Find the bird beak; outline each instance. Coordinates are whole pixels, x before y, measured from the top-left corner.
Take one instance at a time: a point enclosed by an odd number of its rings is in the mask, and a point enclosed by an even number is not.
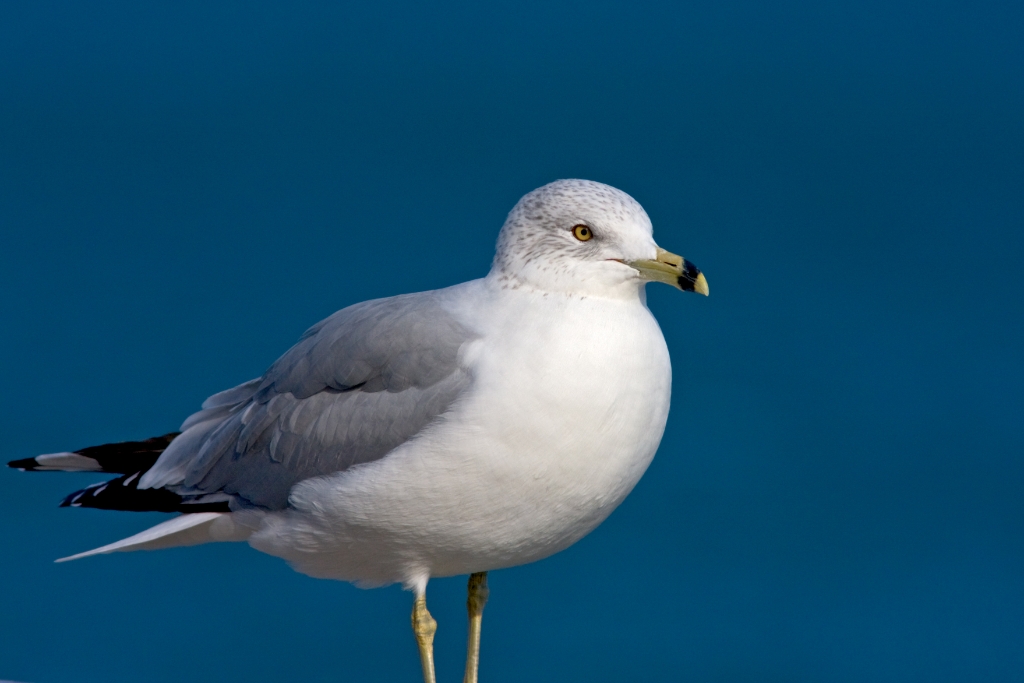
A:
[[[667,283],[681,290],[695,292],[707,296],[709,292],[708,284],[703,274],[693,264],[682,257],[667,251],[658,247],[656,260],[639,260],[625,262],[630,266],[639,271],[641,275],[649,281],[655,281]]]

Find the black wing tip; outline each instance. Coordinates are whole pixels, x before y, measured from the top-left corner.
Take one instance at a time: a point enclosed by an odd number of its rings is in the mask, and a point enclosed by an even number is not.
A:
[[[188,501],[180,495],[166,489],[139,489],[138,485],[142,472],[135,472],[87,487],[69,494],[60,502],[59,507],[75,507],[140,512],[230,512],[228,501],[196,502]]]
[[[100,465],[103,471],[124,474],[148,470],[180,432],[171,432],[163,435],[138,441],[115,442],[76,450],[76,454],[96,460]]]
[[[50,462],[43,456],[8,461],[8,467],[23,471],[85,471],[112,473],[123,475],[73,492],[62,499],[58,507],[76,507],[130,511],[181,512],[230,512],[229,502],[200,495],[184,497],[166,489],[139,489],[138,484],[143,474],[153,465],[160,455],[179,433],[170,433],[141,441],[111,443],[53,455],[72,458],[78,456],[96,467],[74,467],[64,463]],[[43,462],[37,458],[44,457]]]
[[[7,463],[8,467],[22,471],[93,471],[122,474],[130,474],[135,472],[148,470],[180,432],[171,432],[166,434],[139,441],[116,442],[83,448],[69,452],[16,460]],[[39,461],[39,457],[48,458],[52,456],[68,456],[72,460],[76,460],[71,456],[80,456],[79,460],[71,463],[63,462]]]
[[[29,458],[10,461],[6,465],[10,468],[17,469],[21,471],[34,471],[38,466],[38,464],[34,457],[33,458]]]
[[[182,498],[173,492],[162,489],[149,489],[139,490],[137,487],[141,472],[137,472],[130,475],[125,475],[81,489],[70,494],[61,501],[58,507],[77,507],[133,511],[147,511],[170,512],[176,511],[181,505]]]

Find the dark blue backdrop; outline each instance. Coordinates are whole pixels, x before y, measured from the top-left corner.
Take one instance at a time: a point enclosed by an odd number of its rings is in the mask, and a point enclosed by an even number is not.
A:
[[[309,325],[342,306],[373,297],[443,286],[485,274],[503,217],[521,194],[555,178],[585,176],[633,193],[651,215],[658,239],[705,270],[714,294],[707,300],[652,286],[649,303],[665,330],[676,370],[673,409],[661,451],[631,498],[593,535],[552,560],[492,574],[483,645],[483,681],[1011,681],[1024,677],[1024,460],[1021,270],[1024,248],[1024,20],[1019,2],[702,2],[649,5],[603,2],[281,4],[184,2],[57,3],[37,0],[0,4],[0,411],[5,459],[165,433],[211,393],[257,375]],[[407,593],[314,581],[240,544],[110,556],[59,566],[52,559],[129,536],[162,516],[58,509],[60,496],[96,476],[0,473],[0,677],[29,681],[392,681],[418,678]],[[458,680],[464,649],[464,578],[431,583],[441,680]]]

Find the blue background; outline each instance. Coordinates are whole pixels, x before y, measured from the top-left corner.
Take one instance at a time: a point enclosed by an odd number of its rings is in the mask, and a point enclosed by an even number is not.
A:
[[[435,3],[60,3],[35,0],[0,4],[0,421],[5,459],[169,432],[209,394],[258,375],[310,325],[338,308],[368,298],[444,286],[485,274],[503,216],[524,192],[558,177],[585,177],[619,186],[647,207],[660,243],[694,261],[709,277],[709,300],[651,286],[650,305],[663,326],[674,361],[674,403],[661,451],[630,499],[594,534],[553,559],[492,574],[483,645],[483,681],[1009,681],[1024,678],[1024,308],[1020,286],[1024,238],[1024,10],[1013,2],[704,2],[647,4],[601,2]],[[241,543],[109,556],[57,566],[51,560],[131,535],[163,516],[56,508],[62,495],[97,479],[96,475],[23,474],[0,470],[0,677],[29,681],[413,681],[420,675],[408,619],[410,596],[396,587],[371,591],[306,578]],[[440,680],[459,680],[465,646],[464,578],[431,582]]]

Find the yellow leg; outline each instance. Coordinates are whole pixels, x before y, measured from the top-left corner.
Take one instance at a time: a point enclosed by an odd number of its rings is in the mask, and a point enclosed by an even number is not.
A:
[[[464,683],[477,683],[479,658],[482,617],[483,610],[489,595],[486,572],[473,573],[469,578],[467,606],[469,617],[469,629],[466,666],[464,678]]]
[[[411,618],[412,626],[418,645],[423,673],[424,683],[436,683],[433,654],[433,640],[437,627],[437,623],[432,617],[426,607],[425,594],[416,596]]]

